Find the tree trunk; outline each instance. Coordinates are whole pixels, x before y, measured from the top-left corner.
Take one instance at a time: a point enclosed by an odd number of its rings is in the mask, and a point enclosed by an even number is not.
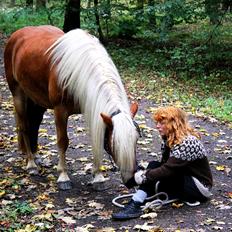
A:
[[[36,7],[37,9],[42,8],[46,8],[46,0],[36,0]]]
[[[157,24],[156,19],[155,8],[155,4],[154,0],[148,0],[148,6],[152,9],[148,12],[150,12],[148,16],[149,18],[149,24],[151,28],[156,27]]]
[[[80,28],[80,0],[69,0],[66,6],[65,13],[65,15],[63,29],[64,32],[67,32],[73,29]]]
[[[15,5],[15,0],[11,0],[10,5],[12,7],[16,6]]]
[[[232,10],[232,0],[222,0],[222,9],[225,11],[229,10],[227,11],[231,12]]]
[[[87,7],[87,9],[91,8],[92,2],[92,0],[88,0]]]
[[[137,9],[142,11],[144,7],[144,0],[137,0]]]
[[[94,0],[94,4],[95,14],[96,23],[98,30],[99,35],[99,39],[103,44],[105,43],[103,34],[100,23],[100,18],[98,8],[98,0]]]
[[[33,7],[33,0],[26,0],[26,7]]]
[[[205,11],[208,16],[209,16],[210,22],[210,23],[214,24],[218,24],[220,20],[219,17],[220,19],[220,3],[219,1],[211,0],[205,0]]]

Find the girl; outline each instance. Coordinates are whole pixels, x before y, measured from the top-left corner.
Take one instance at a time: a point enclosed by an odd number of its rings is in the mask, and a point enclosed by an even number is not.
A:
[[[142,215],[141,204],[142,206],[146,198],[155,194],[155,186],[159,181],[158,188],[158,192],[166,192],[170,199],[177,199],[185,201],[190,206],[196,205],[207,200],[212,195],[210,191],[213,183],[212,176],[205,148],[204,147],[200,140],[200,135],[188,124],[186,113],[181,109],[171,106],[166,107],[161,107],[154,113],[153,118],[156,123],[156,126],[162,138],[162,142],[161,151],[162,155],[161,162],[155,161],[150,162],[146,170],[140,170],[135,173],[133,178],[127,182],[126,186],[129,188],[139,184],[139,188],[125,208],[119,212],[112,215],[112,219],[127,219],[136,218]]]

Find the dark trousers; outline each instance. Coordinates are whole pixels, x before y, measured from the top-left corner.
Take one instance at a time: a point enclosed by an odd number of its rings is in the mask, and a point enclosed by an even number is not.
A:
[[[158,188],[158,192],[164,192],[168,194],[169,198],[170,199],[174,199],[178,198],[180,200],[192,202],[197,201],[205,202],[208,199],[202,195],[196,186],[191,176],[179,175],[178,173],[177,175],[164,179],[155,181],[152,183],[143,184],[138,188],[144,191],[150,196],[154,195],[156,193],[155,190],[156,183],[159,181]],[[149,169],[153,169],[157,168],[161,166],[161,163],[157,161],[153,161],[151,162],[150,162],[147,168]]]

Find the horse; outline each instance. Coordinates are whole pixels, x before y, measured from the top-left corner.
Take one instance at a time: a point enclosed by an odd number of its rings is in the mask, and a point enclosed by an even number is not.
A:
[[[133,119],[139,107],[136,102],[130,104],[119,73],[109,54],[97,38],[85,30],[77,29],[65,33],[57,27],[45,25],[43,26],[30,26],[22,28],[12,33],[5,46],[4,55],[5,76],[11,93],[13,97],[19,149],[27,158],[26,170],[32,175],[37,175],[39,168],[35,159],[38,145],[38,131],[46,109],[53,109],[54,112],[59,160],[57,168],[59,175],[57,182],[58,188],[63,190],[72,189],[72,184],[68,174],[65,158],[69,142],[67,134],[67,125],[69,116],[73,114],[83,114],[91,139],[93,158],[93,178],[92,183],[102,184],[105,180],[101,170],[104,148],[110,155],[119,169],[123,183],[127,182],[134,174],[136,167],[136,146],[139,135],[138,126]]]

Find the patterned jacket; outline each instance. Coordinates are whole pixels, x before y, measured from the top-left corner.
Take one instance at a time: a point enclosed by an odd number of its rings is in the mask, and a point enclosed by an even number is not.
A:
[[[194,135],[189,135],[179,144],[174,145],[171,149],[166,145],[164,140],[161,147],[162,155],[161,166],[155,169],[148,169],[146,172],[146,176],[147,182],[158,180],[161,180],[166,178],[175,176],[180,174],[181,175],[192,176],[196,184],[200,183],[208,189],[210,189],[213,184],[212,175],[209,164],[206,154],[206,150],[200,140],[198,140]]]

